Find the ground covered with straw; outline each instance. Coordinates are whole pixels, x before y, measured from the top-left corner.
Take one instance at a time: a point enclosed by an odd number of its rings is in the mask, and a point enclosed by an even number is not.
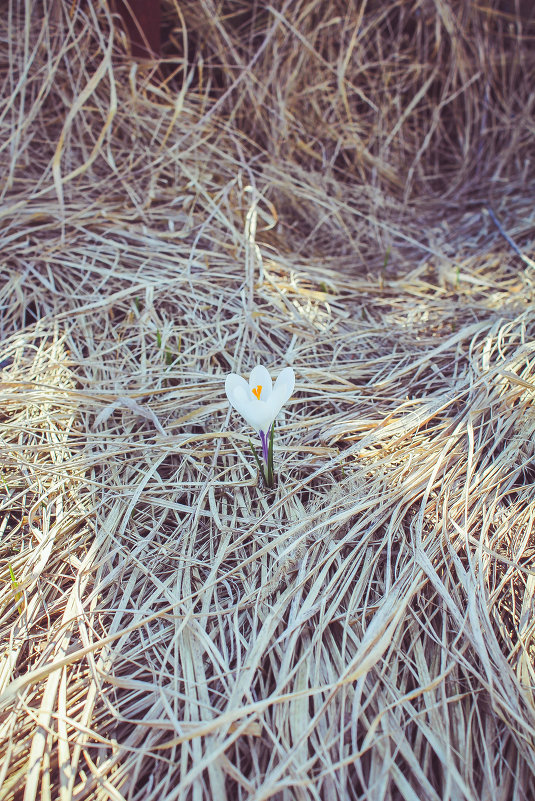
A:
[[[1,17],[0,394],[1,799],[340,801],[532,801],[535,797],[535,316],[534,312],[535,30],[528,3],[387,2],[198,0],[162,3],[162,62],[134,61],[118,18],[105,2],[4,2]],[[223,382],[230,371],[247,376],[257,362],[276,374],[288,364],[296,370],[296,391],[278,418],[274,457],[279,481],[271,493],[262,486],[247,442],[253,433],[227,403]]]

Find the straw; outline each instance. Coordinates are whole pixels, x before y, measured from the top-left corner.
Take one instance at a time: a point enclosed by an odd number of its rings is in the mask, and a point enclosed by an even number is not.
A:
[[[0,798],[127,801],[463,800],[532,799],[535,782],[534,298],[533,21],[510,4],[290,1],[267,6],[236,1],[162,3],[162,61],[132,61],[119,19],[107,4],[44,2],[41,7],[12,0],[0,21],[2,58],[0,332],[0,642]],[[229,408],[223,385],[229,371],[247,375],[258,362],[275,376],[287,364],[296,370],[296,391],[277,419],[275,490],[266,493],[247,445],[252,432]]]

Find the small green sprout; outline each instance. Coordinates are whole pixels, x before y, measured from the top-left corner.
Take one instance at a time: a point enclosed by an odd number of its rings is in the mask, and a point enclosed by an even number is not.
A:
[[[181,335],[179,335],[177,354],[176,357],[173,353],[168,347],[165,348],[163,354],[166,365],[171,365],[180,357],[181,347]],[[157,346],[159,350],[162,350],[162,338],[161,334],[159,330],[157,330],[156,335]]]
[[[22,601],[22,593],[17,591],[18,587],[18,583],[11,565],[10,563],[8,566],[11,580],[12,589],[15,593],[15,601],[16,601],[19,614],[22,616],[24,609]]]

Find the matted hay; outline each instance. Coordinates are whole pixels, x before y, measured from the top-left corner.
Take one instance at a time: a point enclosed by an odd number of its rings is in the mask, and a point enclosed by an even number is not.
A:
[[[305,801],[531,801],[535,798],[534,279],[534,25],[529,3],[379,2],[185,2],[164,4],[162,62],[133,62],[119,21],[105,3],[10,1],[1,11],[1,403],[1,799]],[[271,494],[259,483],[245,422],[229,409],[223,382],[230,370],[246,375],[258,361],[275,374],[286,364],[296,369],[296,391],[279,418],[274,452],[279,483]]]

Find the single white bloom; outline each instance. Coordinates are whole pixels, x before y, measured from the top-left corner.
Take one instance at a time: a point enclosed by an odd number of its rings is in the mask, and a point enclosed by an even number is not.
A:
[[[266,368],[258,364],[251,372],[248,383],[239,375],[232,373],[227,376],[225,384],[226,394],[231,405],[244,417],[248,424],[258,432],[267,434],[272,424],[283,405],[290,397],[294,389],[295,375],[291,367],[283,368],[273,387],[271,378]]]

